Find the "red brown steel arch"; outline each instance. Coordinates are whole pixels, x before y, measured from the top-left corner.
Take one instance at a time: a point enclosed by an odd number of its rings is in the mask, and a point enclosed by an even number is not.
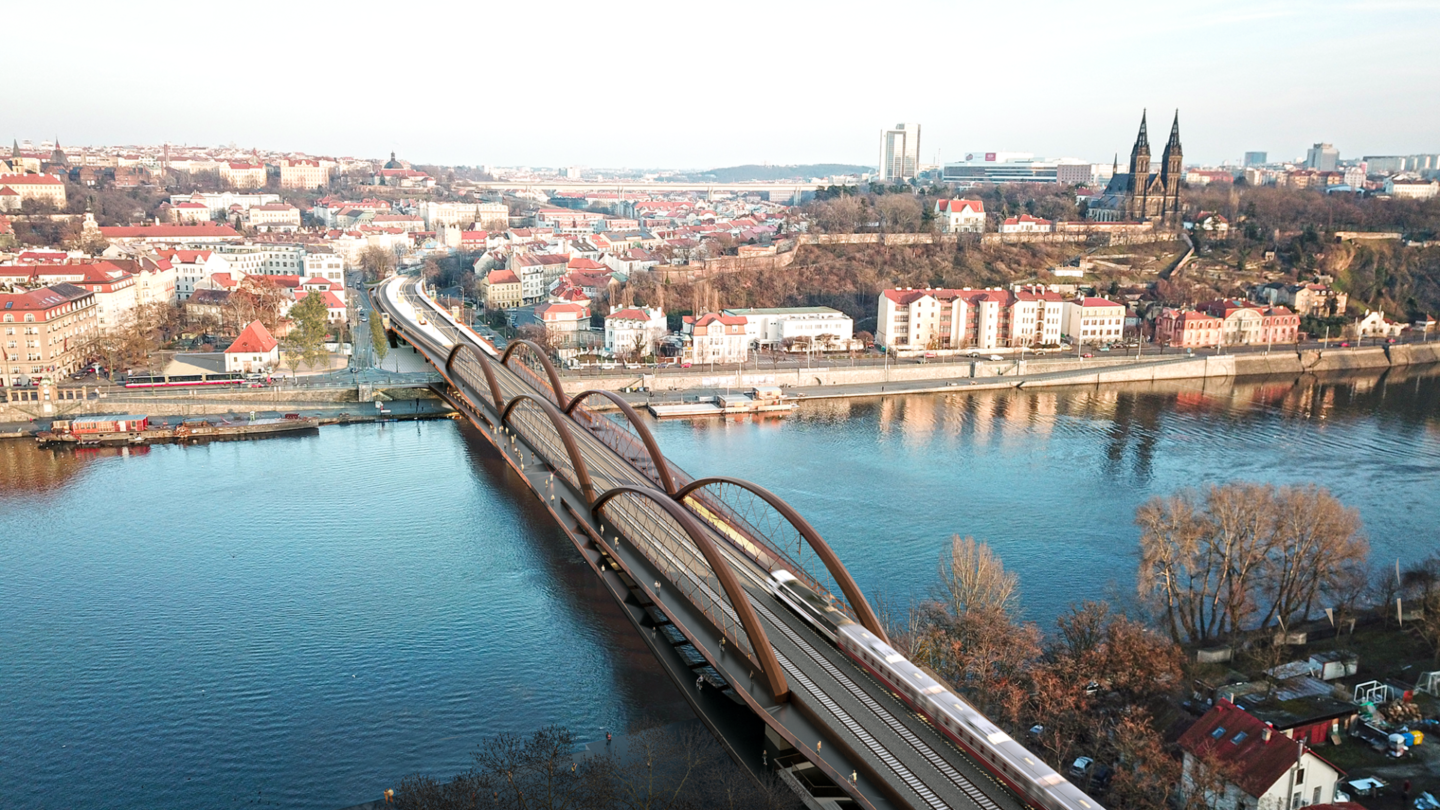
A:
[[[740,584],[733,571],[694,516],[666,494],[652,488],[623,485],[609,490],[601,495],[591,507],[592,515],[601,520],[600,511],[605,504],[617,495],[628,493],[647,498],[665,510],[684,530],[702,554],[716,576],[740,620],[773,696],[778,701],[787,700],[789,692],[787,681],[772,647],[746,592]]]
[[[837,556],[814,528],[792,507],[778,496],[766,489],[748,481],[729,477],[709,477],[692,481],[674,494],[675,500],[680,503],[693,492],[710,484],[728,484],[741,487],[764,500],[787,520],[800,534],[816,553],[839,586],[861,624],[878,638],[890,642],[881,624],[857,585]]]
[[[544,411],[559,434],[576,475],[584,497],[591,503],[595,502],[595,490],[585,463],[570,428],[571,423],[550,401],[528,394],[521,393],[515,396],[504,407],[500,414],[500,424],[506,424],[510,413],[522,401],[534,402]]]
[[[502,411],[506,407],[500,386],[488,359],[483,353],[468,343],[456,343],[446,361],[445,368],[454,375],[453,362],[462,349],[475,356],[481,367],[490,390],[496,412]]]
[[[666,459],[652,433],[639,415],[625,399],[612,391],[592,389],[584,391],[572,397],[563,411],[568,415],[572,415],[575,408],[585,399],[593,395],[604,397],[616,405],[639,435],[654,466],[660,479],[659,484],[666,494],[673,495],[676,490],[674,479]]]
[[[562,409],[568,404],[568,400],[563,390],[557,371],[542,348],[533,342],[525,339],[516,339],[509,342],[501,358],[502,364],[508,365],[509,359],[516,350],[522,346],[529,347],[542,364],[555,398],[555,404]]]

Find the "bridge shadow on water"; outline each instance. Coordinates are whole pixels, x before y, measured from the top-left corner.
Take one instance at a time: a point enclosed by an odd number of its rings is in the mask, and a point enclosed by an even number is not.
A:
[[[535,558],[549,581],[556,584],[556,593],[565,597],[567,612],[599,638],[610,655],[609,670],[572,673],[575,679],[612,681],[627,711],[627,728],[608,730],[619,734],[643,727],[694,720],[696,716],[603,584],[578,555],[575,548],[527,485],[468,421],[455,420],[477,475],[497,490],[505,492],[536,538]],[[583,742],[602,740],[607,729],[573,729]]]

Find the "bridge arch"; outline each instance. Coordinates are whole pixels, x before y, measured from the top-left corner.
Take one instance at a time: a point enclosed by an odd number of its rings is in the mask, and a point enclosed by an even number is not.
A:
[[[675,481],[668,463],[652,433],[642,418],[624,398],[612,391],[592,389],[576,394],[564,408],[564,412],[576,420],[575,410],[584,400],[592,396],[602,397],[616,405],[639,437],[654,469],[652,477],[664,493],[673,496],[676,491]],[[626,455],[622,448],[617,448],[602,435],[601,440],[622,455]],[[588,416],[609,422],[607,418],[586,409]]]
[[[560,439],[574,476],[571,482],[579,486],[587,502],[594,503],[596,494],[587,466],[570,429],[571,422],[550,402],[535,395],[521,393],[515,396],[505,405],[500,414],[500,424],[509,424],[512,412],[522,403],[531,403],[538,407],[545,413]],[[543,447],[543,443],[536,443],[536,447]]]
[[[665,512],[680,527],[702,556],[721,586],[744,632],[754,660],[764,674],[771,693],[777,701],[787,700],[789,692],[787,681],[747,593],[740,584],[732,569],[693,515],[682,507],[668,495],[652,488],[623,485],[606,491],[591,505],[592,514],[599,520],[604,520],[602,509],[617,496],[630,495],[647,500]],[[724,617],[711,616],[723,633],[725,624]]]
[[[845,597],[857,621],[874,635],[888,643],[888,638],[880,622],[860,589],[836,554],[808,521],[786,502],[769,490],[746,480],[723,476],[697,479],[685,485],[673,496],[677,502],[683,504],[689,496],[705,488],[717,485],[727,485],[737,487],[760,499],[782,517],[819,558]],[[815,580],[808,571],[803,570],[794,573]],[[773,538],[765,537],[766,542],[771,542]],[[801,563],[786,560],[797,566]]]
[[[457,342],[446,361],[445,366],[452,376],[459,376],[473,386],[478,381],[464,378],[472,373],[467,367],[456,368],[457,360],[463,362],[476,362],[482,371],[497,413],[504,409],[505,404],[500,385],[488,358],[484,354],[469,343]]]
[[[532,341],[521,339],[516,339],[509,342],[501,358],[501,362],[509,367],[514,368],[513,364],[509,363],[511,357],[521,348],[528,348],[527,354],[532,354],[542,366],[551,391],[554,404],[560,408],[565,408],[568,402],[557,372],[544,350]],[[526,368],[525,371],[533,373],[532,369]]]

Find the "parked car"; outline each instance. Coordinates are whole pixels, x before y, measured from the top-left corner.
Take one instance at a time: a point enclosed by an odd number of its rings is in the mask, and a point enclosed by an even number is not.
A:
[[[1084,777],[1088,776],[1094,764],[1094,760],[1089,757],[1082,756],[1075,759],[1070,768],[1069,772],[1072,777]]]

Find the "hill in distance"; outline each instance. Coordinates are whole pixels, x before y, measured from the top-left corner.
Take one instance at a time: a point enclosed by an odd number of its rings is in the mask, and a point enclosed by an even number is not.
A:
[[[875,171],[874,167],[849,164],[823,164],[783,165],[745,165],[712,169],[704,172],[697,172],[692,175],[695,179],[708,179],[723,183],[749,182],[753,181],[776,182],[803,180],[834,175],[859,174]]]

